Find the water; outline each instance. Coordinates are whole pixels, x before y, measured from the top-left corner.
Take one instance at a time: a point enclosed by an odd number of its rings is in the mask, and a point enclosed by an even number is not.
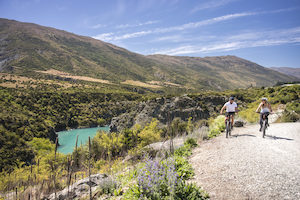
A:
[[[72,153],[75,147],[76,140],[77,134],[78,136],[78,146],[80,146],[82,144],[86,144],[87,141],[88,143],[88,139],[89,135],[92,139],[95,136],[98,130],[109,131],[109,126],[107,126],[103,127],[88,128],[80,129],[75,129],[67,131],[62,131],[57,133],[58,135],[59,142],[60,146],[58,147],[58,151],[61,153],[65,154]]]

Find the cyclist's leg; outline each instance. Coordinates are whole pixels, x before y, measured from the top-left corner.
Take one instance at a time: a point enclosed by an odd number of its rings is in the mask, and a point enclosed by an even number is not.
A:
[[[225,126],[226,124],[226,123],[229,118],[229,113],[227,111],[225,114]]]
[[[268,112],[264,114],[266,115],[265,116],[266,124],[269,126],[268,120],[269,112]]]

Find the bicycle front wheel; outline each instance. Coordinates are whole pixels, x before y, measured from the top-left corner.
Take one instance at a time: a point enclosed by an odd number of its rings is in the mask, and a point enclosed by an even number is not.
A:
[[[229,133],[230,129],[229,131],[230,126],[229,128],[230,124],[227,120],[226,125],[226,138],[228,138]]]
[[[266,121],[264,121],[262,129],[263,131],[263,139],[265,137],[266,129]]]

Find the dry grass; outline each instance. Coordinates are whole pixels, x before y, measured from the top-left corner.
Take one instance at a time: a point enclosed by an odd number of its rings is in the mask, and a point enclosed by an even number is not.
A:
[[[71,78],[73,79],[86,81],[93,82],[103,83],[108,84],[112,84],[107,80],[97,79],[89,77],[84,76],[80,76],[72,75],[68,73],[60,71],[53,69],[49,69],[51,70],[43,71],[36,71],[36,72],[48,74],[54,75],[67,78]]]
[[[1,86],[9,88],[23,87],[24,87],[28,86],[24,84],[31,82],[31,87],[36,87],[38,83],[39,84],[46,84],[50,85],[55,84],[63,87],[66,88],[72,87],[74,84],[72,84],[64,82],[64,83],[56,81],[51,80],[47,80],[43,79],[39,80],[31,78],[20,76],[9,74],[4,73],[0,73],[0,80],[4,80],[7,82],[0,83],[0,87]]]
[[[172,86],[181,87],[183,87],[181,85],[170,82],[164,82],[164,84]]]
[[[150,81],[147,83],[153,85],[165,86],[169,86],[182,87],[180,88],[184,87],[180,85],[175,83],[169,82],[154,81]]]
[[[152,84],[148,83],[146,83],[139,81],[129,80],[125,80],[127,81],[121,82],[121,84],[125,84],[130,85],[143,87],[150,88],[161,88],[162,86]]]
[[[0,83],[0,86],[8,88],[14,88],[21,87],[22,88],[27,87],[23,84],[10,82],[6,82],[4,83]],[[32,86],[35,87],[37,86]]]

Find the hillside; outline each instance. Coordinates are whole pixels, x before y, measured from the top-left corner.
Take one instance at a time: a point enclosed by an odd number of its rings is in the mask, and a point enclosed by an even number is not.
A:
[[[283,82],[290,81],[291,77],[263,67],[252,62],[233,56],[211,57],[200,58],[198,57],[186,57],[159,55],[146,56],[131,52],[125,49],[89,37],[81,36],[52,28],[40,26],[35,24],[25,23],[0,18],[0,72],[5,73],[10,73],[32,77],[49,79],[57,76],[94,82],[101,84],[113,84],[132,85],[141,87],[154,89],[169,88],[181,88],[194,90],[203,89],[231,89],[251,86],[269,86],[274,84],[279,81]]]
[[[282,67],[274,67],[270,68],[272,69],[287,75],[296,77],[300,79],[300,68],[296,68]]]

